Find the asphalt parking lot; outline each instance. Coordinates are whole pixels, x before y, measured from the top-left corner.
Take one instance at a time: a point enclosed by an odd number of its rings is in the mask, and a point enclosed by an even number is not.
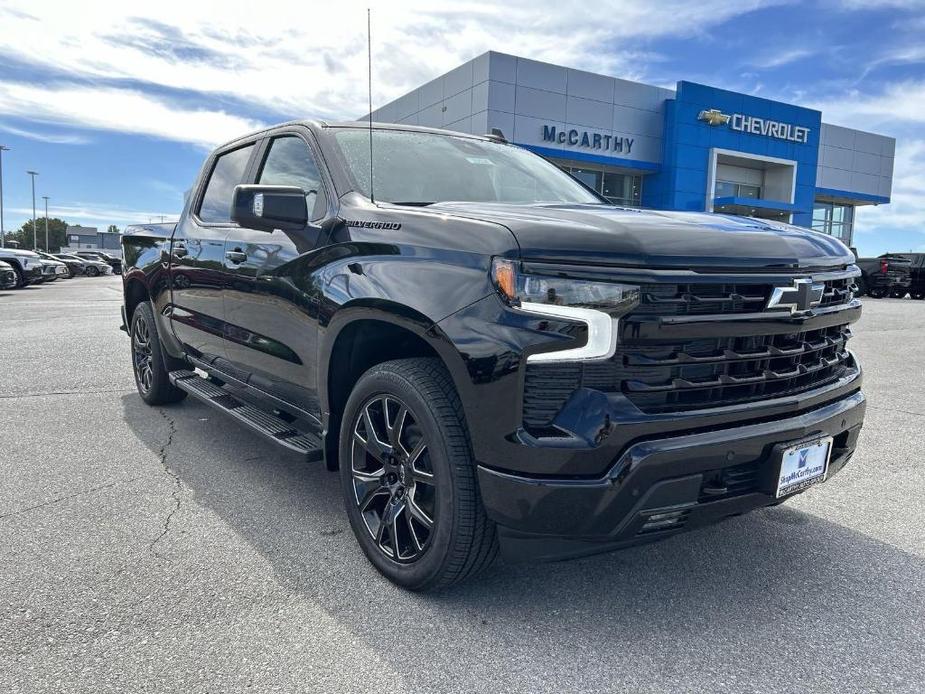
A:
[[[410,692],[816,691],[820,692],[923,691],[925,675],[925,301],[869,300],[852,344],[866,368],[867,418],[858,453],[844,472],[789,503],[650,546],[568,563],[493,567],[486,576],[437,596],[407,594],[374,572],[356,545],[341,506],[336,476],[276,449],[231,421],[192,401],[157,410],[144,406],[134,391],[126,336],[119,331],[120,277],[64,281],[16,292],[0,292],[0,541],[0,690],[7,692],[247,691]]]

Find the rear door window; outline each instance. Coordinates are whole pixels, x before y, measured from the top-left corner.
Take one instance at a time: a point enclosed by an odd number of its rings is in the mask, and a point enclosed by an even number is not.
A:
[[[232,197],[235,186],[243,182],[249,160],[254,147],[254,143],[225,153],[217,158],[214,165],[201,202],[198,215],[203,222],[210,223],[229,223],[231,219],[231,209]]]

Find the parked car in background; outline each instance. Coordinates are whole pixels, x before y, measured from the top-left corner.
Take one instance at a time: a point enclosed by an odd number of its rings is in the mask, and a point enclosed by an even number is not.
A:
[[[893,256],[907,259],[911,262],[910,269],[910,273],[911,283],[909,289],[909,293],[913,299],[921,300],[925,299],[925,253],[898,253]]]
[[[910,273],[911,261],[904,257],[888,254],[873,258],[858,258],[856,263],[861,270],[862,276],[856,280],[859,296],[867,295],[873,298],[880,298],[891,296],[900,298],[910,291],[911,277]]]
[[[63,262],[49,253],[36,251],[42,260],[43,266],[43,274],[47,276],[48,281],[53,281],[58,278],[65,279],[72,277],[71,272],[67,264]],[[49,265],[51,269],[49,272]]]
[[[58,260],[66,264],[71,273],[71,277],[86,275],[85,271],[87,266],[87,262],[75,256],[69,256],[66,254],[57,254],[52,256],[53,259]]]
[[[43,281],[43,271],[42,260],[38,254],[32,251],[16,248],[0,248],[0,260],[10,265],[13,269],[17,276],[17,287],[22,287],[32,284],[37,284]]]
[[[121,258],[99,251],[77,251],[73,254],[84,259],[101,261],[109,265],[114,273],[121,274],[122,270],[122,262]]]
[[[18,281],[16,272],[11,265],[3,261],[0,261],[0,290],[15,288]]]
[[[72,254],[60,254],[56,257],[63,261],[67,259],[81,261],[84,265],[84,269],[83,274],[93,277],[103,274],[110,274],[114,271],[109,264],[95,258],[85,258]]]

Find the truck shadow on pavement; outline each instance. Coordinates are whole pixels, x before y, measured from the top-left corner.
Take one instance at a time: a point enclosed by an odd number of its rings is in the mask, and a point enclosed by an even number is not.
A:
[[[868,536],[787,506],[762,510],[658,543],[575,561],[552,564],[496,565],[480,577],[443,593],[420,595],[403,592],[378,575],[357,547],[344,513],[337,475],[282,451],[201,404],[189,401],[159,410],[175,427],[165,461],[192,495],[192,503],[213,513],[272,565],[278,584],[317,603],[403,675],[405,683],[428,691],[433,681],[406,662],[410,651],[465,679],[490,662],[504,662],[511,672],[542,684],[543,672],[573,671],[576,683],[591,674],[624,680],[628,669],[677,683],[677,689],[706,689],[717,682],[738,683],[734,691],[752,690],[748,683],[773,682],[783,692],[805,687],[840,690],[898,688],[923,682],[925,560]],[[136,436],[152,451],[162,451],[167,435],[164,421],[133,394],[123,397],[125,420]],[[176,547],[170,561],[183,561],[183,547]],[[854,672],[850,684],[842,681],[848,668]]]

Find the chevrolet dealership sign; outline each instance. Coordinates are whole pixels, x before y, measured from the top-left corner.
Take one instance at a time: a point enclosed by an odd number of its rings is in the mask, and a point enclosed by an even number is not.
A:
[[[742,114],[725,114],[717,109],[710,109],[699,112],[698,119],[712,126],[727,125],[732,130],[804,144],[808,142],[809,128]]]

